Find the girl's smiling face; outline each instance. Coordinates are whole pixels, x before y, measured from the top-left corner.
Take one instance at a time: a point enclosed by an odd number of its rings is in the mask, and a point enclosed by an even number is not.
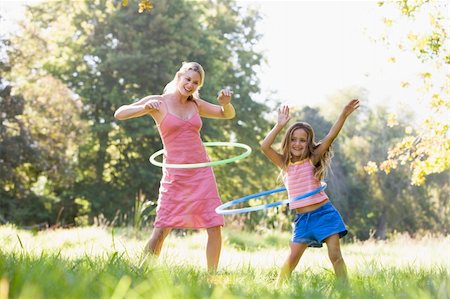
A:
[[[291,162],[295,162],[300,160],[302,157],[308,144],[307,145],[308,138],[308,134],[304,129],[300,128],[293,131],[292,134],[290,141],[290,152],[292,157]]]

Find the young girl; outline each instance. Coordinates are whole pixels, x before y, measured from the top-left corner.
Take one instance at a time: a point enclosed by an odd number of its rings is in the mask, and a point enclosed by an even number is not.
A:
[[[288,106],[283,106],[278,111],[278,121],[262,142],[261,148],[265,155],[277,166],[281,169],[289,198],[293,198],[320,187],[320,183],[325,176],[332,157],[331,145],[343,126],[345,121],[350,114],[359,107],[359,100],[353,99],[345,107],[339,117],[326,136],[321,142],[316,143],[313,129],[309,124],[302,122],[295,123],[287,131],[283,139],[280,154],[272,148],[273,142],[278,134],[290,119]],[[323,242],[327,243],[328,253],[337,277],[347,282],[347,273],[346,266],[341,254],[339,239],[348,233],[339,213],[330,202],[326,193],[322,191],[314,195],[291,203],[289,208],[296,210],[296,214],[292,241],[290,245],[290,254],[280,271],[277,284],[281,284],[293,271],[307,247],[322,247]]]
[[[235,110],[231,102],[232,91],[224,89],[220,91],[217,98],[219,105],[212,104],[199,97],[199,90],[203,85],[205,74],[201,65],[195,62],[183,63],[173,80],[167,84],[162,95],[150,95],[132,104],[122,106],[114,113],[117,119],[122,120],[147,115],[153,118],[158,128],[164,147],[164,162],[171,164],[182,164],[208,162],[209,158],[202,143],[200,132],[202,125],[201,117],[220,119],[232,119],[235,115]],[[158,256],[161,250],[164,240],[173,228],[189,228],[198,229],[203,228],[207,230],[208,238],[206,249],[207,268],[211,271],[217,270],[221,249],[221,228],[224,224],[224,217],[214,212],[221,203],[213,171],[211,167],[187,169],[163,168],[163,174],[160,185],[158,203],[154,229],[145,250],[149,253]]]

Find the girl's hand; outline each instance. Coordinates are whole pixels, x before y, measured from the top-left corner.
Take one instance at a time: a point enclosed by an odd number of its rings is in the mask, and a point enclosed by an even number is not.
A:
[[[286,105],[284,105],[278,109],[278,115],[277,124],[283,127],[284,125],[285,127],[286,123],[290,120],[289,111],[289,107]]]
[[[221,105],[223,106],[229,104],[231,101],[231,97],[233,93],[232,91],[227,88],[228,89],[223,89],[220,91],[219,91],[217,99],[220,104]]]
[[[342,113],[347,117],[348,116],[360,106],[360,101],[357,99],[352,99],[344,108]]]
[[[144,109],[148,111],[148,112],[159,111],[161,105],[161,101],[159,100],[148,100],[144,105]]]

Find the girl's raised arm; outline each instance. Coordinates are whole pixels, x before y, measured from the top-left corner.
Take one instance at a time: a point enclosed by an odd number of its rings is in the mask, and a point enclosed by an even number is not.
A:
[[[358,99],[352,99],[344,108],[337,120],[331,128],[329,132],[321,142],[319,146],[315,149],[313,154],[311,158],[314,165],[318,163],[318,162],[322,156],[328,149],[331,145],[334,140],[338,135],[344,124],[348,116],[359,107],[360,103]]]
[[[277,166],[283,170],[284,166],[282,155],[280,154],[272,148],[273,143],[275,139],[278,134],[290,119],[289,112],[289,106],[283,106],[278,109],[278,119],[276,124],[261,143],[261,149],[266,156]]]

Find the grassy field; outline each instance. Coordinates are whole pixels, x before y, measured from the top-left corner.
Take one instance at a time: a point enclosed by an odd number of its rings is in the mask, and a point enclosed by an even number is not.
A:
[[[219,271],[214,274],[207,273],[204,249],[206,242],[206,232],[202,231],[186,236],[178,236],[173,233],[168,237],[159,259],[149,259],[142,268],[138,267],[142,249],[150,232],[95,227],[49,230],[38,232],[23,231],[11,226],[0,226],[0,299],[13,298],[196,298],[450,298],[450,236],[438,238],[425,237],[419,240],[399,236],[389,241],[370,241],[344,244],[342,250],[349,270],[350,287],[337,284],[325,248],[307,250],[289,283],[280,288],[275,288],[275,280],[280,266],[288,253],[289,233],[271,232],[248,233],[224,230],[224,244]]]

